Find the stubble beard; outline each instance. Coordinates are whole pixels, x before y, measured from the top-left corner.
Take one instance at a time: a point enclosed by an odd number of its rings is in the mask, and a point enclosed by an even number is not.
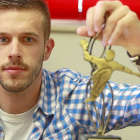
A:
[[[1,75],[0,78],[0,84],[7,92],[8,90],[8,94],[10,95],[19,96],[21,92],[23,92],[29,88],[30,86],[35,80],[38,76],[42,68],[43,61],[44,57],[44,55],[42,55],[38,61],[38,62],[34,67],[30,73],[30,75],[29,75],[27,80],[25,81],[16,81],[16,77],[15,75],[11,75],[11,80],[12,78],[14,82],[15,80],[15,85],[11,85],[7,83],[9,82],[5,82],[7,81],[3,79]],[[15,62],[13,63],[17,63],[20,65],[23,65],[24,66],[24,64],[19,64],[19,63],[20,62]],[[25,64],[25,65],[27,68],[28,66]]]

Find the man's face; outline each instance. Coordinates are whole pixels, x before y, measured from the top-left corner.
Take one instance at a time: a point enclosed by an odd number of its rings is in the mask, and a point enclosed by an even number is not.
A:
[[[43,17],[40,12],[36,11],[26,10],[0,10],[0,83],[2,87],[6,90],[10,92],[20,92],[24,90],[29,87],[38,76],[41,72],[42,64],[43,60],[47,60],[53,47],[48,48],[47,50],[47,40],[45,43],[44,38],[43,29],[42,25]]]

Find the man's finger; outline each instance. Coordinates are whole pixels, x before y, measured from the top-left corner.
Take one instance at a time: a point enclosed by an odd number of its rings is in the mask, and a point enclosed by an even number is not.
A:
[[[111,13],[115,10],[117,10],[115,9],[123,4],[119,1],[118,0],[114,1],[113,2],[111,1],[99,1],[97,2],[95,11],[94,16],[94,29],[96,32],[100,32],[102,29],[102,25],[104,21],[104,17],[106,12],[110,12]]]
[[[87,26],[81,26],[76,30],[78,31],[76,31],[78,35],[82,36],[89,37],[87,29]]]

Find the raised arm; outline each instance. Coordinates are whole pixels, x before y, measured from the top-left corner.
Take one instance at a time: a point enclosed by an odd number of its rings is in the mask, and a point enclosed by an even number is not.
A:
[[[103,33],[102,38],[100,38],[98,39],[102,41],[103,46],[111,45],[115,45],[122,46],[133,56],[138,55],[140,55],[140,22],[136,14],[137,13],[132,12],[128,6],[122,4],[121,1],[115,0],[114,1],[112,0],[111,1],[107,0],[101,0],[97,2],[97,4],[93,7],[89,8],[88,12],[87,13],[86,25],[78,28],[77,32],[80,36],[84,36],[88,37],[95,36],[96,33],[101,31],[103,25],[102,24],[104,20],[104,16],[107,11],[110,13],[106,23],[106,26]]]
[[[87,41],[83,39],[83,40],[80,41],[80,44],[83,49],[84,53],[84,59],[90,62],[94,63],[94,56],[90,55],[88,51],[87,52],[88,46],[88,42]],[[95,63],[96,63],[96,62],[95,61]]]
[[[119,63],[115,62],[114,63],[114,69],[118,70],[131,74],[135,75],[139,77],[140,77],[140,74],[135,72],[134,72],[128,68]]]

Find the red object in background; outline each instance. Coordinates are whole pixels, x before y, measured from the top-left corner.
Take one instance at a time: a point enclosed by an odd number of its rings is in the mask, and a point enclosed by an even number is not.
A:
[[[52,20],[53,19],[71,19],[82,20],[86,18],[86,12],[88,8],[95,5],[96,4],[98,0],[44,0],[47,1],[50,11]],[[136,12],[139,18],[140,18],[140,4],[139,0],[120,0],[124,5],[128,5],[132,11]],[[82,10],[84,11],[80,12],[78,10],[78,6],[82,6]]]

